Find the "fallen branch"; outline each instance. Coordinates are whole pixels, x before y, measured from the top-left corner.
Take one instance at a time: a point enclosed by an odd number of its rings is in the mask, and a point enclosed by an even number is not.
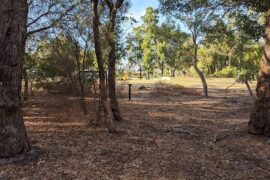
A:
[[[173,129],[169,129],[164,132],[173,132],[186,134],[198,137],[200,136],[196,134],[191,132],[188,130],[180,128],[171,128]]]
[[[218,143],[217,142],[222,140],[226,138],[227,136],[228,138],[228,134],[217,134],[219,135],[215,135],[212,142],[210,143],[214,144]]]
[[[150,128],[156,131],[168,133],[171,132],[180,133],[187,134],[193,136],[199,137],[200,136],[186,129],[184,129],[180,127],[174,127],[169,129],[165,129],[159,128],[154,125],[144,122],[141,122],[141,123]]]

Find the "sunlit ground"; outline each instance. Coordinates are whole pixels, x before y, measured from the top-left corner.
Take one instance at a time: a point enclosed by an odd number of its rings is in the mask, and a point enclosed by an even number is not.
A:
[[[202,87],[200,78],[194,77],[177,77],[175,78],[170,78],[170,80],[154,79],[149,80],[143,79],[142,80],[138,79],[132,79],[125,82],[126,83],[130,83],[136,86],[137,85],[152,86],[156,83],[161,81],[164,82],[172,84],[178,84],[188,88],[200,88]],[[231,78],[206,78],[207,81],[209,89],[224,89],[231,85],[235,82],[235,79]],[[237,83],[235,85],[230,88],[231,89],[246,89],[246,85],[245,84]],[[256,86],[256,83],[255,81],[249,84],[253,90]]]

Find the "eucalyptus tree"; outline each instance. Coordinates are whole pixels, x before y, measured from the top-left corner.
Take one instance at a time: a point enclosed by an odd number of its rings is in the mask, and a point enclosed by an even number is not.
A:
[[[28,9],[28,5],[26,0],[2,0],[0,7],[0,78],[0,158],[15,156],[15,155],[29,150],[29,144],[27,140],[26,130],[24,125],[21,107],[21,99],[20,94],[21,86],[22,60],[23,60],[26,38],[27,29],[26,29]]]
[[[253,134],[259,134],[263,135],[270,136],[270,116],[269,112],[270,106],[270,57],[269,53],[270,51],[270,1],[268,0],[203,0],[196,1],[190,0],[181,1],[171,0],[159,0],[161,4],[165,11],[170,11],[176,7],[184,9],[186,11],[191,11],[203,8],[206,9],[212,8],[217,10],[221,13],[224,12],[240,18],[238,22],[243,24],[243,29],[246,33],[251,35],[255,38],[263,37],[265,42],[264,49],[260,62],[260,66],[257,81],[256,94],[256,98],[253,110],[250,116],[249,127],[249,132]]]
[[[254,19],[250,18],[247,14],[243,13],[242,15],[245,29],[248,31],[247,33],[255,34],[253,33],[258,31],[257,36],[262,35],[265,42],[264,46],[264,50],[261,58],[256,90],[256,99],[253,110],[250,116],[249,127],[249,132],[253,134],[259,134],[263,135],[270,136],[270,117],[269,113],[270,107],[270,77],[269,79],[270,73],[270,29],[270,0],[252,1],[242,0],[238,0],[234,2],[230,2],[226,1],[227,5],[231,5],[236,7],[234,9],[245,8],[247,13],[250,9],[251,10],[256,12],[262,16],[264,20],[264,25],[260,25],[259,19]],[[257,30],[261,30],[264,26],[264,33],[260,34],[262,32]],[[254,24],[254,26],[250,25]]]
[[[158,60],[157,61],[159,62],[157,62],[159,69],[160,67],[161,73],[162,78],[164,75],[165,66],[166,64],[165,65],[166,61],[165,63],[166,58],[165,60],[166,56],[165,58],[166,45],[165,41],[159,41],[157,44],[157,55],[156,55]]]
[[[158,66],[162,69],[164,64],[171,70],[171,76],[175,78],[175,74],[176,70],[182,70],[188,67],[189,67],[190,62],[186,62],[187,58],[184,58],[188,56],[185,52],[184,46],[183,45],[188,41],[189,37],[187,33],[183,32],[175,25],[173,21],[171,22],[165,22],[161,24],[162,25],[158,27],[158,42],[163,42],[164,44],[162,48],[160,49],[163,49],[161,56],[162,55],[160,59],[165,59],[159,64],[162,66]]]
[[[249,126],[249,132],[255,134],[260,134],[270,136],[270,116],[269,112],[270,106],[270,57],[269,52],[270,54],[270,0],[254,1],[240,0],[236,1],[247,7],[247,9],[251,9],[259,13],[263,13],[265,16],[265,29],[263,37],[265,41],[264,49],[260,64],[256,90],[256,99],[253,110],[250,117]]]
[[[238,23],[243,25],[241,26],[243,31],[251,36],[256,39],[263,37],[264,41],[265,41],[264,48],[260,62],[259,71],[257,79],[256,98],[253,110],[250,116],[249,127],[249,132],[253,134],[259,134],[263,135],[270,136],[270,117],[269,112],[270,106],[269,102],[270,102],[270,46],[270,0],[237,0],[233,1],[229,0],[220,0],[216,1],[212,0],[209,0],[208,4],[205,3],[204,6],[209,6],[209,5],[222,8],[228,13],[238,17],[239,20]]]
[[[198,67],[197,62],[198,64],[198,49],[200,45],[204,39],[205,35],[204,29],[211,24],[213,19],[215,18],[215,13],[214,15],[213,11],[209,11],[203,8],[192,9],[190,6],[191,6],[190,2],[184,1],[180,1],[160,0],[162,13],[169,15],[180,22],[184,24],[188,29],[191,36],[193,49],[192,53],[193,59],[193,66],[196,72],[200,78],[202,83],[203,89],[203,93],[205,97],[208,97],[208,86],[204,75]]]
[[[109,93],[111,109],[114,117],[114,120],[119,121],[123,120],[122,119],[121,111],[120,110],[116,95],[116,67],[115,69],[116,63],[116,50],[117,46],[116,37],[117,14],[120,10],[123,4],[124,0],[116,0],[115,2],[111,0],[105,0],[106,3],[109,9],[109,31],[107,34],[107,38],[109,45],[110,49],[109,50],[108,75],[108,79]]]
[[[151,74],[153,74],[155,64],[155,60],[157,59],[156,53],[157,45],[157,37],[158,19],[158,15],[156,11],[151,7],[148,7],[145,14],[142,18],[143,22],[142,26],[143,38],[141,47],[143,51],[143,66],[145,71],[146,71],[148,76],[146,77],[149,79]]]
[[[142,68],[143,63],[142,58],[143,57],[142,42],[141,27],[135,27],[132,32],[128,34],[126,41],[126,45],[125,50],[126,56],[128,60],[129,65],[134,67],[138,67],[139,69],[138,68],[140,75],[140,79],[142,79],[142,75],[143,67]]]
[[[93,20],[93,30],[95,50],[96,57],[99,71],[99,89],[100,93],[99,94],[100,98],[99,111],[103,110],[105,121],[106,124],[109,131],[110,132],[116,132],[116,127],[113,121],[109,115],[110,113],[110,109],[108,105],[108,102],[106,92],[105,72],[104,67],[104,61],[102,51],[102,47],[100,33],[100,11],[99,13],[100,1],[98,0],[92,0]]]

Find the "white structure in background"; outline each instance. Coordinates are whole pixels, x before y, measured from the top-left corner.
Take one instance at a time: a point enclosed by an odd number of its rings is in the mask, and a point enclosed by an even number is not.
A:
[[[168,81],[172,79],[169,77],[161,77],[161,80]]]

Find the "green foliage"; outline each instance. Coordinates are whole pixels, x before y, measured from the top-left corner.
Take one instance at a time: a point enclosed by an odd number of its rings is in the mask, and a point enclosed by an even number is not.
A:
[[[180,70],[184,69],[188,67],[191,61],[187,58],[187,51],[184,47],[185,42],[188,40],[189,36],[185,33],[180,30],[180,29],[176,28],[172,21],[168,23],[164,23],[159,27],[158,31],[159,43],[163,43],[163,45],[157,49],[162,52],[162,56],[158,59],[161,60],[163,57],[165,61],[160,61],[166,64],[165,65],[166,67],[167,65],[169,69],[176,70]],[[159,64],[158,68],[159,67],[164,64],[160,63]]]
[[[35,58],[36,65],[35,67],[37,71],[36,78],[36,88],[42,88],[50,92],[55,92],[63,94],[70,94],[79,95],[80,89],[79,80],[79,76],[85,80],[85,87],[93,83],[89,80],[89,76],[86,74],[83,78],[82,72],[83,68],[89,69],[94,67],[94,51],[85,50],[72,36],[59,35],[52,39],[45,41],[40,42],[38,47],[34,54]],[[88,90],[84,91],[88,93]]]
[[[148,8],[146,13],[143,17],[143,24],[140,26],[134,28],[132,34],[130,33],[127,38],[126,55],[131,66],[136,66],[143,67],[144,71],[150,74],[154,73],[154,69],[159,69],[165,74],[169,74],[170,70],[173,75],[175,71],[190,67],[190,59],[186,53],[186,49],[184,47],[185,42],[188,40],[189,36],[176,27],[173,22],[169,22],[163,23],[159,26],[156,19],[158,15],[156,11],[151,8]],[[154,76],[158,76],[155,73]]]
[[[74,53],[73,53],[75,48],[73,43],[74,43],[71,37],[59,36],[50,41],[42,43],[39,50],[40,55],[39,74],[41,77],[46,78],[50,78],[61,77],[73,79],[73,72],[75,72],[76,68],[76,58]]]
[[[265,21],[260,19],[265,19],[266,14],[269,9],[269,0],[257,0],[253,1],[249,0],[159,0],[161,7],[161,11],[165,14],[170,14],[177,15],[182,14],[193,13],[197,11],[205,11],[210,10],[216,12],[221,20],[227,15],[229,19],[233,19],[237,22],[239,31],[243,31],[254,39],[258,40],[262,37],[264,28]],[[219,30],[214,28],[214,30]]]
[[[237,75],[237,79],[236,77],[237,82],[242,83],[248,82],[254,80],[255,77],[254,72],[254,71],[246,69],[240,69],[239,71],[238,69]]]
[[[144,22],[142,26],[144,34],[144,37],[142,41],[141,47],[143,51],[143,65],[144,69],[149,73],[147,74],[153,74],[154,66],[155,62],[153,61],[156,59],[157,31],[158,18],[157,14],[154,10],[154,9],[150,7],[146,9],[146,14],[142,17],[143,21]]]
[[[206,65],[201,62],[197,62],[199,63],[197,65],[201,72],[206,75],[208,72],[207,67],[205,66]],[[193,66],[190,66],[189,70],[189,74],[192,76],[198,76],[198,75]]]
[[[254,80],[258,72],[259,66],[259,61],[261,57],[263,50],[262,46],[259,44],[250,44],[249,46],[244,49],[243,57],[242,58],[241,63],[240,63],[237,77],[236,77],[238,82],[243,83],[244,83],[247,81],[249,81]]]
[[[238,72],[236,68],[231,66],[228,66],[226,67],[221,70],[214,73],[215,78],[216,77],[231,78],[236,77],[238,73]]]

